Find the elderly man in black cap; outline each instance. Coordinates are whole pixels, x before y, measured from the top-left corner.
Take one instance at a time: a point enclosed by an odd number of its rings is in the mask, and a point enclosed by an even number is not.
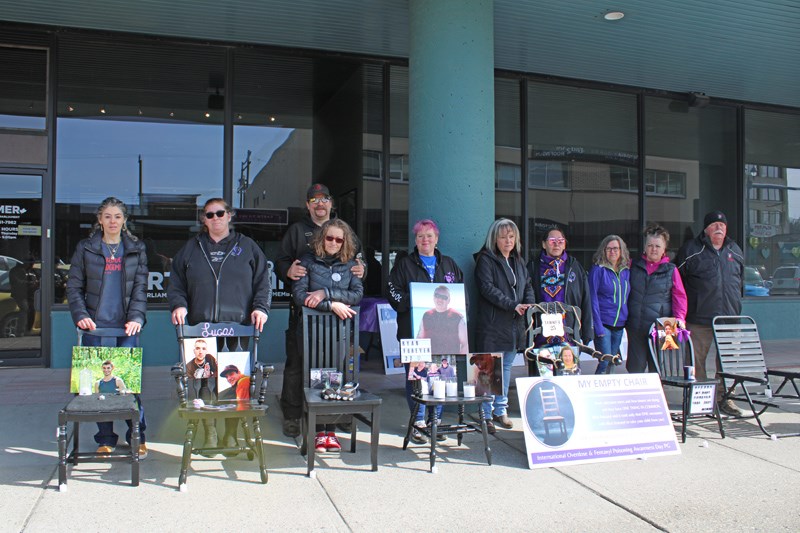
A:
[[[711,326],[713,317],[723,315],[739,315],[741,311],[741,298],[743,293],[744,265],[743,253],[739,246],[727,236],[727,217],[720,211],[713,211],[704,216],[704,231],[695,238],[683,244],[675,259],[687,293],[688,306],[686,318],[687,327],[691,332],[695,353],[696,378],[702,381],[707,379],[706,360],[713,337]],[[731,401],[719,403],[720,411],[729,416],[742,416],[742,411]],[[721,397],[723,385],[722,380],[717,386],[717,400]]]
[[[276,259],[276,274],[284,282],[286,291],[291,292],[291,284],[306,275],[306,270],[301,264],[300,259],[306,254],[312,252],[309,244],[314,233],[322,224],[335,216],[332,212],[333,208],[333,200],[327,185],[316,183],[308,187],[306,206],[308,210],[308,215],[288,228],[282,240],[280,254]],[[303,390],[303,355],[296,342],[301,309],[291,302],[289,320],[286,336],[286,349],[287,359],[284,371],[283,387],[280,401],[284,416],[283,433],[290,437],[297,437],[300,433],[300,418],[302,414]],[[354,275],[362,279],[367,273],[361,257],[361,244],[357,243],[357,265],[351,269]]]

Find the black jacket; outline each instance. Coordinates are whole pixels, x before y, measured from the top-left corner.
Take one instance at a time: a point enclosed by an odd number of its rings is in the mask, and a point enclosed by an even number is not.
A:
[[[701,233],[698,237],[686,242],[680,249],[674,261],[678,266],[687,295],[687,322],[705,325],[710,325],[713,318],[720,315],[741,315],[741,299],[743,292],[744,268],[744,260],[742,251],[734,241],[726,237],[722,247],[718,252],[714,249],[705,233]]]
[[[144,325],[146,321],[146,293],[148,273],[145,245],[141,241],[132,239],[122,232],[121,236],[124,250],[123,271],[123,292],[119,295],[103,295],[103,277],[106,262],[102,250],[102,233],[98,231],[91,238],[80,240],[72,257],[66,288],[67,299],[74,324],[85,318],[94,319],[101,297],[119,297],[126,315],[126,322],[134,321]]]
[[[480,297],[479,305],[477,310],[476,343],[476,352],[517,351],[525,346],[525,331],[527,327],[524,314],[520,316],[514,311],[517,305],[523,303],[535,303],[535,298],[527,269],[521,256],[516,254],[513,261],[514,269],[513,275],[504,258],[484,248],[476,254],[475,278]]]
[[[324,289],[327,297],[315,308],[320,311],[330,311],[332,302],[339,302],[353,306],[359,304],[363,296],[363,287],[361,279],[352,274],[350,269],[357,264],[352,260],[346,263],[337,260],[333,261],[328,261],[311,254],[306,254],[303,258],[301,263],[307,270],[307,275],[293,283],[292,288],[293,299],[296,306],[301,309],[309,292]]]
[[[285,285],[287,291],[291,291],[293,281],[287,277],[288,271],[296,259],[301,259],[307,254],[313,254],[310,244],[313,235],[320,227],[307,215],[299,221],[290,226],[281,241],[280,253],[275,261],[276,274]],[[362,259],[362,248],[360,242],[356,236],[356,259]],[[362,282],[367,279],[367,262],[362,260],[365,270]],[[331,213],[331,219],[336,218],[335,214]]]
[[[585,344],[594,339],[593,317],[591,299],[586,272],[580,264],[574,257],[567,255],[567,263],[565,269],[565,304],[581,308],[581,323],[580,332],[577,331],[577,326],[574,314],[568,314],[565,325],[572,328],[576,336],[580,333],[580,338]],[[527,265],[537,303],[543,301],[541,293],[540,264],[543,253],[541,250]]]
[[[673,272],[676,267],[670,263],[661,263],[653,274],[648,275],[645,260],[640,257],[633,260],[630,269],[630,294],[628,300],[628,315],[626,327],[629,331],[647,332],[653,323],[660,317],[673,317],[672,304]]]
[[[226,253],[217,278],[207,254],[209,238],[205,231],[189,240],[174,257],[167,294],[171,311],[181,306],[187,308],[187,322],[193,325],[204,321],[213,322],[232,322],[249,325],[251,312],[256,309],[269,314],[272,294],[269,269],[264,254],[252,239],[232,231],[221,243],[227,243]]]
[[[402,258],[396,262],[390,274],[390,279],[388,283],[390,305],[397,311],[397,321],[398,325],[397,334],[398,339],[408,339],[413,338],[411,319],[410,282],[421,282],[430,283],[431,281],[427,271],[421,261],[418,251],[415,247],[412,253]],[[463,273],[453,259],[440,253],[438,249],[434,252],[437,259],[433,283],[463,283]]]

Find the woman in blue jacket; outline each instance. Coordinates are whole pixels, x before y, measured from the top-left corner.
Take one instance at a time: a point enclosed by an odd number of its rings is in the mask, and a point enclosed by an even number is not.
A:
[[[593,258],[593,265],[589,273],[589,285],[592,301],[595,348],[604,354],[618,355],[628,313],[627,302],[630,291],[630,256],[625,242],[618,235],[609,235],[602,240]],[[599,361],[595,374],[612,373],[614,368],[608,361]]]

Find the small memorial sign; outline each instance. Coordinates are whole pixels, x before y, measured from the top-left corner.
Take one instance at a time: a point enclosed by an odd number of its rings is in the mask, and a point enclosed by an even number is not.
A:
[[[400,347],[401,363],[407,363],[421,361],[429,362],[432,361],[431,343],[431,339],[400,339]]]
[[[692,416],[696,415],[713,414],[716,383],[698,383],[691,386],[691,398],[689,414]]]

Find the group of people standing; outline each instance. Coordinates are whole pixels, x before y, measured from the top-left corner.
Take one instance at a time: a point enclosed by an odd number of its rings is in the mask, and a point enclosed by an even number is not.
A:
[[[553,225],[542,234],[540,252],[526,265],[521,250],[521,235],[514,221],[502,218],[492,222],[483,245],[475,255],[475,277],[479,295],[474,352],[503,352],[503,391],[481,408],[491,433],[496,424],[509,430],[514,424],[508,416],[508,393],[514,356],[525,347],[526,309],[539,302],[559,302],[581,308],[582,321],[567,317],[576,337],[585,342],[593,339],[599,352],[618,354],[624,328],[628,333],[628,372],[643,372],[648,369],[647,330],[657,317],[674,316],[693,333],[698,379],[706,379],[705,362],[711,339],[711,320],[718,314],[740,314],[744,259],[738,246],[728,237],[726,216],[717,210],[704,217],[704,232],[682,246],[673,264],[668,259],[669,233],[657,224],[645,229],[645,253],[631,260],[624,239],[611,234],[600,243],[588,275],[579,262],[568,253],[565,231]],[[306,195],[308,215],[287,229],[276,264],[276,273],[292,294],[286,340],[286,364],[280,401],[284,416],[283,431],[289,437],[299,436],[303,401],[303,359],[299,316],[303,307],[332,312],[342,319],[352,317],[363,295],[366,270],[359,241],[351,227],[332,213],[333,201],[326,185],[312,184]],[[223,198],[213,198],[205,202],[200,217],[202,232],[188,240],[173,258],[167,294],[173,323],[228,322],[252,324],[261,332],[269,317],[272,293],[268,263],[260,246],[231,227],[232,209]],[[124,203],[113,197],[105,199],[97,210],[97,221],[89,237],[79,242],[71,262],[66,294],[75,326],[85,331],[84,344],[99,345],[100,339],[90,333],[97,328],[123,328],[126,335],[116,339],[116,346],[136,346],[146,315],[147,262],[144,244],[127,230],[128,211]],[[424,219],[414,224],[415,249],[395,262],[388,286],[389,302],[397,312],[398,338],[411,338],[410,282],[463,283],[463,273],[455,261],[438,250],[440,231],[434,220]],[[99,453],[111,453],[118,439],[110,423],[99,423],[96,438]],[[319,433],[314,446],[321,451],[342,448],[333,431]],[[417,413],[412,439],[417,443],[426,441],[419,429],[426,424],[421,408]],[[140,405],[140,458],[147,454],[144,412]],[[206,447],[217,446],[216,429],[206,428]],[[235,445],[236,431],[226,427],[225,446]],[[719,406],[727,414],[741,415],[734,404]],[[597,373],[610,372],[614,367],[599,363]],[[407,384],[409,407],[413,409],[411,386]]]

